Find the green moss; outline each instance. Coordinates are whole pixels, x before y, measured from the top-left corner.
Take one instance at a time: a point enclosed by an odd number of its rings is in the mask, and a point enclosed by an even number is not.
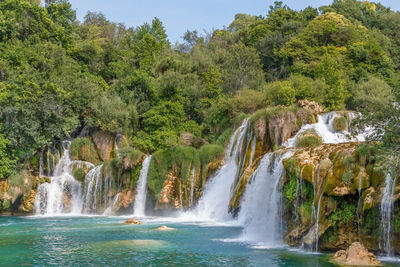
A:
[[[351,185],[353,177],[353,172],[350,170],[348,170],[342,177],[342,182],[347,185],[349,185],[347,186]]]
[[[9,183],[11,186],[15,186],[20,187],[24,185],[24,178],[21,172],[15,172],[8,178],[9,182]]]
[[[119,152],[118,162],[119,166],[121,166],[124,160],[124,159],[129,158],[130,165],[132,166],[136,166],[139,162],[139,160],[143,157],[144,153],[138,150],[134,149],[130,147],[128,147],[121,149]]]
[[[277,115],[284,111],[285,111],[285,107],[279,106],[273,106],[275,107],[270,107],[265,109],[259,110],[253,114],[250,118],[250,122],[253,126],[255,122],[262,117],[263,117],[268,120],[269,117],[275,115]]]
[[[95,164],[99,162],[99,157],[96,150],[94,145],[90,139],[86,137],[84,138],[78,138],[72,141],[70,150],[71,152],[71,156],[73,160],[78,160],[87,161]]]
[[[224,147],[228,144],[230,137],[233,133],[233,129],[232,128],[228,128],[219,136],[216,142],[216,144],[221,146]]]
[[[400,207],[398,206],[397,206],[394,211],[394,233],[396,234],[400,234]]]
[[[199,154],[195,148],[191,147],[176,146],[176,147],[171,149],[163,150],[158,151],[153,154],[153,158],[150,164],[148,176],[148,186],[150,190],[154,195],[157,199],[162,187],[164,182],[170,172],[173,171],[183,183],[191,176],[191,172],[192,168],[200,168],[200,163]]]
[[[2,199],[4,200],[0,200],[0,210],[6,210],[10,208],[11,206],[11,201],[8,199]]]
[[[310,131],[305,131],[301,134],[298,137],[296,141],[296,147],[312,147],[321,145],[323,142],[322,143],[322,138],[313,130],[308,130]]]
[[[73,175],[75,179],[81,182],[83,182],[85,179],[86,174],[84,169],[82,168],[77,168],[73,170]]]
[[[289,174],[289,180],[284,186],[283,191],[283,195],[290,203],[294,202],[296,198],[297,182],[297,177],[294,175],[293,174]]]
[[[380,220],[381,216],[380,211],[378,206],[376,206],[369,210],[364,212],[364,216],[360,229],[363,234],[368,235],[375,237],[378,237],[380,234],[381,221]]]
[[[39,171],[40,165],[40,151],[36,153],[30,158],[30,160],[29,161],[31,166],[33,170],[38,171]]]
[[[336,225],[334,226],[329,227],[321,237],[321,240],[324,242],[332,243],[333,242],[336,240],[338,233],[338,228]]]
[[[332,126],[334,131],[340,132],[341,131],[345,131],[347,129],[348,125],[348,120],[343,116],[339,116],[335,118],[334,119],[333,124]]]
[[[342,198],[338,200],[338,205],[337,207],[329,217],[329,219],[333,226],[338,225],[344,225],[348,223],[355,218],[356,212],[357,203],[352,199],[344,199]]]
[[[142,169],[142,165],[138,165],[131,169],[130,173],[131,177],[130,178],[130,182],[129,187],[132,189],[136,188],[137,182],[139,178],[141,169]]]

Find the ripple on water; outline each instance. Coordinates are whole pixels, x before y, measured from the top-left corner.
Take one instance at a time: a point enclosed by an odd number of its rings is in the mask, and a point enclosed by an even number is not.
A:
[[[160,240],[144,239],[140,240],[117,240],[102,242],[97,242],[93,244],[89,245],[89,248],[97,250],[97,249],[102,250],[102,249],[111,250],[129,249],[132,250],[143,250],[152,249],[163,248],[168,246],[168,242]]]

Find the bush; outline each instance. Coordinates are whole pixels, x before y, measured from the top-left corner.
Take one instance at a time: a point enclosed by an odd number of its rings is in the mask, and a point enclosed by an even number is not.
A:
[[[255,112],[257,110],[262,108],[266,106],[266,99],[265,95],[261,92],[254,90],[241,90],[236,93],[234,97],[229,100],[229,102],[232,108],[233,112],[236,117],[240,114],[242,113],[247,114],[251,114]]]
[[[76,139],[72,141],[70,149],[72,159],[74,160],[78,160],[87,161],[92,163],[95,164],[99,162],[99,158],[95,147],[91,140],[89,138],[85,137],[86,138],[76,138]]]
[[[156,199],[162,188],[164,182],[170,172],[172,171],[182,179],[181,182],[183,182],[191,176],[191,171],[193,167],[198,168],[200,164],[198,153],[196,149],[192,147],[177,146],[176,148],[156,151],[153,155],[152,162],[151,160],[148,176],[148,186],[150,190],[153,194]]]
[[[348,122],[346,118],[347,117],[341,116],[337,116],[339,117],[335,117],[333,123],[332,127],[334,131],[339,132],[345,131],[348,127]]]
[[[201,165],[204,167],[213,160],[222,156],[224,152],[224,148],[222,146],[218,145],[210,144],[212,145],[205,145],[201,147],[200,152],[199,151]]]
[[[102,130],[117,133],[133,134],[137,128],[138,124],[138,114],[134,105],[128,105],[121,100],[119,96],[103,94],[97,97],[92,101],[90,103],[90,109],[87,116],[86,120],[89,126],[94,127],[100,127]]]
[[[82,182],[84,182],[86,174],[84,169],[82,168],[77,168],[73,170],[73,175],[76,180]]]
[[[283,192],[283,196],[291,203],[296,200],[297,181],[297,177],[294,175],[289,174],[289,181],[284,185]]]
[[[295,103],[296,99],[296,91],[292,86],[292,84],[288,81],[279,81],[267,85],[265,90],[265,94],[270,103],[277,105],[282,105],[289,106]]]
[[[306,131],[299,135],[296,141],[296,147],[311,147],[318,146],[322,144],[322,139],[315,131],[311,130],[312,131]]]

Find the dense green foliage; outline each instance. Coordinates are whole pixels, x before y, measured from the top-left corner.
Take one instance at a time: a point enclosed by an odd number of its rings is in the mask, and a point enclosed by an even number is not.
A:
[[[229,130],[243,116],[268,107],[270,112],[280,110],[273,105],[291,105],[302,98],[317,101],[329,110],[346,108],[361,111],[368,123],[380,126],[384,135],[377,134],[374,139],[382,140],[393,150],[400,146],[398,121],[399,113],[398,106],[391,103],[398,101],[400,81],[400,14],[381,5],[366,1],[346,0],[334,0],[331,5],[315,9],[310,7],[298,12],[277,1],[263,16],[237,15],[229,27],[202,36],[195,32],[185,32],[183,43],[172,46],[169,42],[161,21],[155,17],[151,22],[132,28],[107,20],[102,14],[89,12],[83,22],[78,22],[74,11],[66,0],[48,1],[44,7],[35,0],[2,0],[0,4],[0,178],[7,177],[17,163],[21,164],[44,146],[75,135],[86,126],[128,136],[136,149],[150,153],[160,149],[174,149],[180,142],[179,137],[182,132],[188,132],[211,143],[225,144]]]

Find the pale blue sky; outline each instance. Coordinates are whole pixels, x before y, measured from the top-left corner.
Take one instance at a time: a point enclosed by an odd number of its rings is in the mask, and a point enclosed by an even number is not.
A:
[[[186,30],[197,30],[203,34],[203,30],[209,31],[227,26],[232,22],[235,14],[240,13],[247,13],[253,15],[265,15],[275,0],[198,0],[194,1],[186,0],[69,0],[73,7],[77,11],[78,19],[82,20],[87,11],[91,11],[102,12],[110,20],[114,22],[121,22],[128,26],[137,26],[150,21],[157,16],[163,23],[166,28],[169,39],[172,43],[181,39],[181,37]],[[287,0],[283,2],[292,8],[297,10],[302,9],[310,5],[314,7],[330,4],[333,0],[311,0],[307,1],[299,0]],[[381,3],[389,7],[393,10],[400,10],[400,0],[382,0]]]

